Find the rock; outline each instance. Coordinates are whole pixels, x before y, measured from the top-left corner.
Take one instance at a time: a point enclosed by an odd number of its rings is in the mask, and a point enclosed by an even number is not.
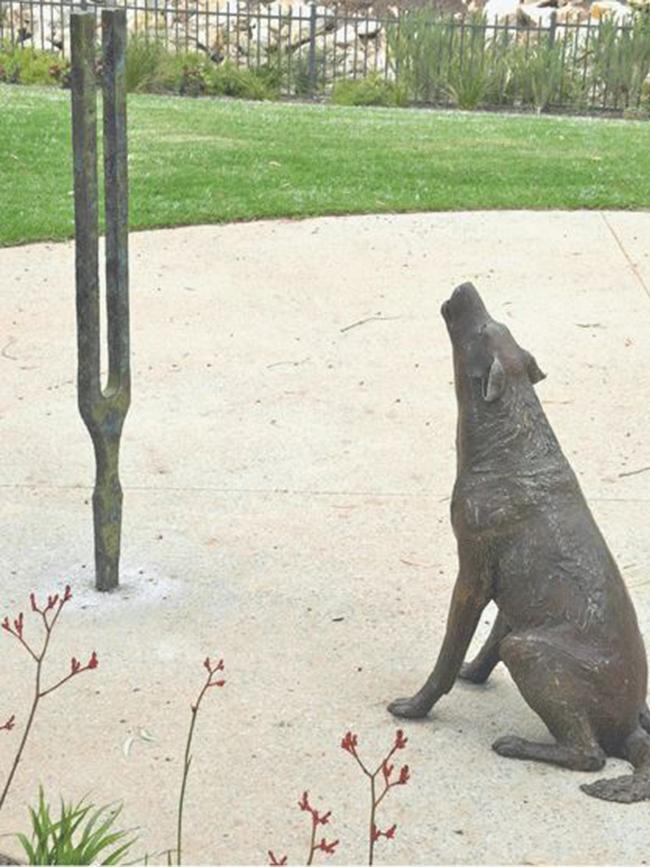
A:
[[[517,9],[517,22],[523,26],[533,26],[541,28],[547,28],[551,25],[552,17],[557,14],[556,8],[541,6],[534,4],[521,4]]]
[[[622,24],[627,23],[631,17],[631,13],[629,7],[615,0],[597,0],[591,4],[590,15],[592,21],[597,21],[603,19],[613,18],[617,23]]]
[[[382,25],[380,21],[376,19],[366,19],[358,23],[356,27],[356,33],[358,37],[363,40],[375,38],[382,29]]]
[[[558,9],[557,14],[557,20],[558,24],[576,24],[586,22],[589,17],[589,12],[581,7],[572,5],[565,5]]]
[[[363,46],[366,42],[377,40],[380,35],[382,26],[380,21],[369,20],[367,23],[365,20],[360,22],[355,26],[354,22],[350,22],[346,25],[339,26],[333,35],[332,41],[337,47],[344,48],[353,45],[358,38],[362,44],[361,51],[366,50]]]
[[[514,22],[516,19],[517,9],[520,5],[518,0],[488,0],[483,8],[483,12],[487,19],[488,23],[492,23],[496,20],[503,21],[510,21]]]

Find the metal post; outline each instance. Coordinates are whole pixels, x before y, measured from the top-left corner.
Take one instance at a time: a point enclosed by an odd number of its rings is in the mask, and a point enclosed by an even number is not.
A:
[[[309,32],[308,67],[308,85],[309,95],[312,99],[315,95],[316,83],[316,3],[312,1],[310,5]]]
[[[125,67],[126,16],[123,8],[102,11],[102,66],[104,125],[104,172],[106,239],[106,303],[108,350],[108,383],[102,389],[100,367],[100,320],[98,246],[98,207],[95,50],[95,10],[70,14],[72,122],[75,210],[76,303],[78,350],[78,406],[92,439],[96,463],[96,478],[93,496],[96,584],[97,590],[108,591],[118,586],[122,509],[122,492],[118,472],[119,446],[123,423],[130,403],[128,268],[128,212]]]
[[[554,9],[550,15],[549,38],[549,47],[554,47],[556,39],[557,21],[557,13]]]

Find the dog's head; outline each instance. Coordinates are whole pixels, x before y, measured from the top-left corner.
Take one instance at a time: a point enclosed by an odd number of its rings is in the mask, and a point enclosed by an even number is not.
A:
[[[460,402],[468,395],[479,395],[486,404],[500,400],[508,390],[537,383],[545,377],[531,353],[519,346],[506,326],[495,321],[488,312],[476,288],[470,283],[464,283],[456,288],[449,299],[442,304],[441,312],[447,326],[453,348],[456,391]]]

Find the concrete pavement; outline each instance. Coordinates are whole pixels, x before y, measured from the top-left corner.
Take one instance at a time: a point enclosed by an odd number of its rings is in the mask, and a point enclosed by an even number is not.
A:
[[[175,810],[190,703],[201,685],[205,654],[225,657],[227,686],[208,695],[198,720],[186,818],[186,863],[265,864],[267,848],[297,864],[307,856],[309,827],[296,802],[305,788],[316,806],[334,811],[326,836],[342,840],[330,864],[363,863],[367,820],[366,781],[338,743],[348,728],[358,733],[362,755],[375,764],[392,742],[396,722],[385,712],[386,701],[417,688],[430,669],[441,639],[457,560],[447,509],[454,473],[455,410],[449,342],[438,307],[457,283],[473,279],[495,317],[504,320],[548,375],[538,392],[634,597],[644,634],[650,642],[650,409],[650,213],[512,213],[508,212],[335,218],[191,228],[131,235],[133,400],[121,448],[124,491],[123,588],[107,597],[92,590],[91,446],[76,409],[73,246],[46,244],[0,250],[0,479],[2,616],[25,610],[29,592],[48,593],[69,581],[75,594],[52,649],[47,676],[55,681],[71,657],[98,651],[101,665],[45,699],[1,822],[0,833],[23,829],[40,781],[52,799],[124,800],[123,824],[140,827],[142,853],[174,846]],[[578,789],[591,775],[501,759],[489,747],[500,733],[548,737],[500,666],[487,688],[460,685],[438,705],[430,721],[405,725],[412,781],[390,793],[380,810],[380,827],[398,823],[396,839],[377,843],[377,862],[394,864],[643,863],[650,857],[647,805],[623,806],[591,800]],[[2,635],[0,718],[15,712],[20,727],[30,700],[31,660]],[[19,730],[0,736],[0,769],[8,766]],[[625,763],[610,760],[602,776],[627,772]]]

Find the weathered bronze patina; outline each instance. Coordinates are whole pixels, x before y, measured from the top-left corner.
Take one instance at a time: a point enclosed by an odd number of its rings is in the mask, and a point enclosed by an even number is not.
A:
[[[130,402],[128,267],[128,214],[125,63],[126,19],[124,9],[102,11],[102,68],[104,123],[104,172],[106,239],[106,298],[108,361],[108,382],[102,389],[100,366],[100,309],[99,290],[97,144],[96,135],[95,11],[71,13],[71,73],[75,219],[76,297],[78,349],[78,400],[80,412],[92,439],[96,462],[96,477],[93,497],[96,579],[97,589],[105,591],[118,586],[122,511],[122,492],[118,472],[119,447],[122,428]]]
[[[607,755],[626,759],[634,765],[635,774],[584,785],[582,790],[595,797],[628,803],[650,798],[650,722],[646,704],[647,670],[646,655],[634,608],[617,567],[587,505],[576,478],[558,444],[533,387],[543,376],[533,356],[518,345],[507,328],[491,319],[474,285],[462,284],[441,309],[452,341],[458,413],[457,442],[457,476],[451,503],[451,518],[458,545],[459,568],[442,647],[434,670],[416,695],[394,701],[388,709],[398,717],[424,717],[443,694],[450,691],[457,677],[482,684],[499,661],[504,661],[525,700],[546,724],[556,743],[533,743],[513,735],[500,737],[492,746],[502,756],[553,763],[573,770],[594,771],[603,768]],[[493,599],[499,611],[487,643],[471,663],[461,666],[483,609]]]

